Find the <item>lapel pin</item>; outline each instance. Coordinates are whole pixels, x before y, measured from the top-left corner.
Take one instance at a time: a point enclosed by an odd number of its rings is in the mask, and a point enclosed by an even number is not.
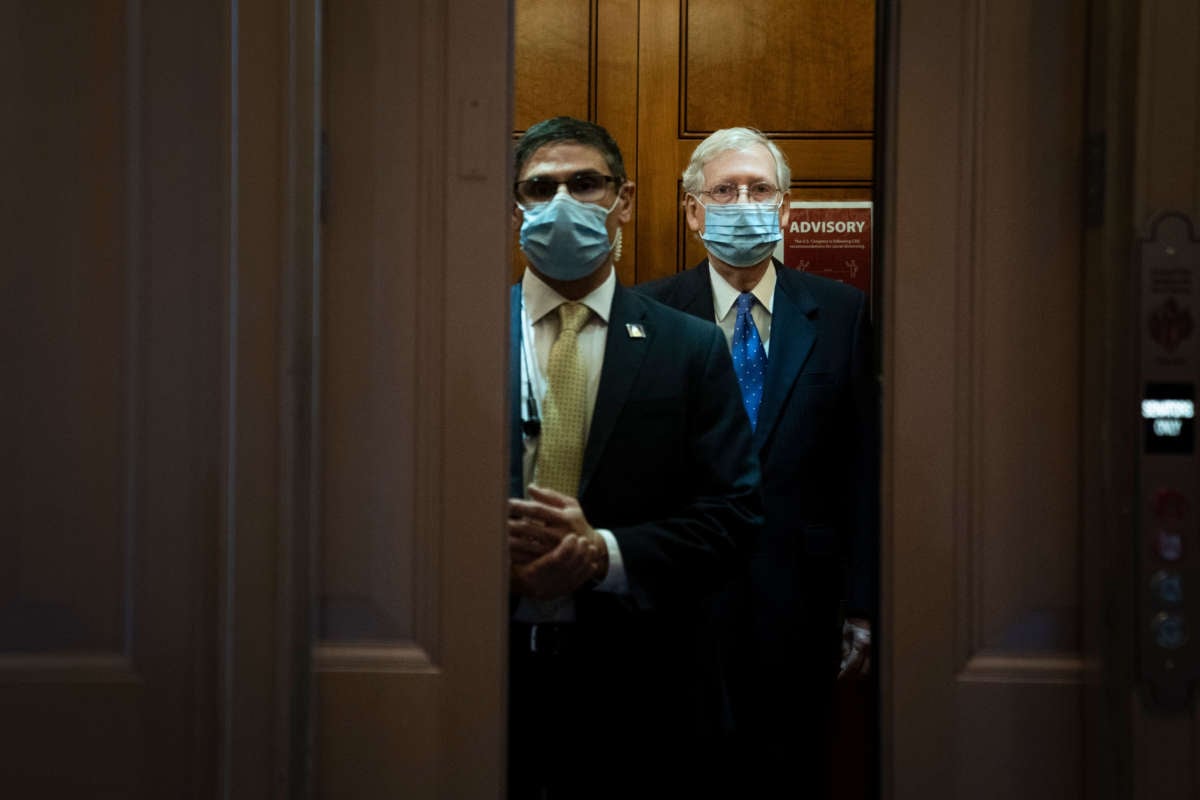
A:
[[[646,338],[646,334],[642,325],[634,323],[627,323],[626,326],[629,338],[634,339],[642,339]]]

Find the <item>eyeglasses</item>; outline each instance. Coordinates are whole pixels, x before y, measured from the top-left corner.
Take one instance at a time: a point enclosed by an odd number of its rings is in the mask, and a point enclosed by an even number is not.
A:
[[[592,172],[580,172],[562,181],[548,177],[536,177],[520,181],[514,182],[514,193],[518,201],[525,205],[535,205],[549,202],[558,191],[558,187],[565,184],[570,195],[576,200],[583,202],[595,202],[603,200],[607,194],[609,184],[621,185],[622,180],[616,177]]]
[[[756,203],[769,202],[778,197],[779,189],[775,186],[766,182],[759,182],[747,185],[741,185],[730,183],[719,184],[708,190],[704,190],[700,193],[708,197],[718,204],[727,204],[736,202],[742,190],[746,190],[749,200]]]

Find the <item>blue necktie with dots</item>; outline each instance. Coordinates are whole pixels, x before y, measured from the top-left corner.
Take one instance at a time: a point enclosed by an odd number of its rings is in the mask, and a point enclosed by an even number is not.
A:
[[[756,427],[759,408],[762,400],[767,359],[765,351],[751,312],[755,299],[754,295],[745,291],[737,299],[737,315],[731,344],[733,365],[738,378],[743,397],[744,406],[752,424],[752,428]]]

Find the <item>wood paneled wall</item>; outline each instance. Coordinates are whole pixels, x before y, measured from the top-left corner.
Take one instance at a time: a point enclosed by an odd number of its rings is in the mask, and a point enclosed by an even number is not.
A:
[[[874,131],[875,1],[862,0],[833,4],[815,1],[751,0],[735,4],[713,0],[571,0],[517,0],[514,128],[518,133],[539,119],[564,114],[590,119],[608,128],[621,147],[630,177],[638,183],[635,218],[624,233],[624,255],[617,267],[621,282],[630,284],[674,273],[703,258],[703,248],[688,234],[681,210],[680,175],[698,141],[719,128],[743,125],[759,128],[776,139],[792,165],[792,199],[871,199]],[[519,251],[514,248],[514,270],[522,267]]]

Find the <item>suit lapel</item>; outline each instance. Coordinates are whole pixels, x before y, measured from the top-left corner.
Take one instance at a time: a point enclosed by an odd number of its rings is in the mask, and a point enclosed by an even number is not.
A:
[[[769,437],[783,409],[784,402],[816,342],[817,330],[810,316],[817,310],[816,302],[803,286],[799,276],[776,264],[777,280],[772,312],[770,345],[764,393],[755,434],[755,444],[760,450]]]
[[[681,274],[679,279],[677,303],[671,303],[681,310],[707,321],[715,321],[715,311],[713,303],[713,295],[708,263],[706,259],[696,267]]]
[[[627,323],[644,323],[645,311],[639,298],[617,284],[614,294],[606,339],[605,352],[596,401],[582,468],[579,497],[585,492],[621,411],[625,404],[650,344],[649,339],[654,336],[654,331],[646,329],[644,338],[634,338],[629,335]]]

